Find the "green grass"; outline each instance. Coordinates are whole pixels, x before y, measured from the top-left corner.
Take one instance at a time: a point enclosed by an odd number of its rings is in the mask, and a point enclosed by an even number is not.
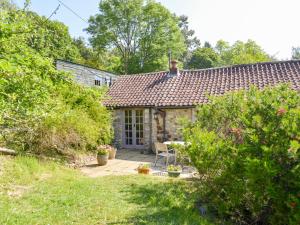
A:
[[[44,162],[40,162],[34,158],[18,157],[14,159],[5,160],[0,177],[0,224],[95,224],[176,224],[185,225],[198,224],[211,224],[199,216],[194,206],[196,198],[193,183],[184,181],[171,180],[139,175],[133,176],[111,176],[96,178],[89,178],[82,175],[77,171],[65,168],[54,163]],[[4,157],[0,157],[0,165],[3,164]]]

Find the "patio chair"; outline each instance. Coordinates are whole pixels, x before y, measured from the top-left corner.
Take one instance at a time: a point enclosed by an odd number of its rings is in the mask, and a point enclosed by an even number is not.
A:
[[[175,162],[176,164],[176,155],[175,151],[173,154],[172,150],[168,150],[168,149],[167,145],[162,143],[156,142],[155,141],[154,146],[156,155],[155,162],[155,167],[157,163],[157,162],[159,159],[160,158],[165,158],[166,160],[166,166],[168,166],[169,160],[170,157],[174,157]]]

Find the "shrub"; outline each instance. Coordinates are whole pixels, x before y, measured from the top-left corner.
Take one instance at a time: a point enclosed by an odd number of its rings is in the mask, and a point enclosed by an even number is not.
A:
[[[274,88],[267,88],[261,91],[254,88],[236,93],[231,93],[221,97],[212,98],[209,104],[199,106],[197,114],[197,121],[187,126],[184,132],[185,139],[189,144],[187,151],[193,163],[200,173],[202,181],[201,195],[202,201],[207,201],[212,209],[216,210],[221,217],[228,219],[230,223],[243,224],[300,224],[300,165],[299,160],[300,150],[300,98],[299,93],[284,86]]]
[[[138,167],[138,169],[149,169],[150,168],[150,164],[140,164]]]
[[[19,10],[5,11],[0,12],[0,94],[0,144],[21,152],[30,152],[35,154],[52,155],[68,155],[75,151],[96,150],[96,146],[110,143],[112,138],[111,117],[110,113],[101,103],[105,95],[105,89],[95,89],[80,86],[71,80],[68,74],[56,70],[48,53],[56,49],[57,53],[62,53],[64,45],[56,48],[50,43],[43,43],[48,46],[47,51],[37,43],[28,42],[29,38],[37,42],[39,33],[35,33],[36,24],[32,24],[31,14]],[[66,50],[64,55],[68,55]]]
[[[98,145],[106,144],[110,144],[112,136],[111,123],[111,116],[109,112],[100,102],[103,95],[103,90],[87,88],[72,84],[72,86],[63,87],[57,92],[62,95],[57,100],[57,105],[54,109],[43,122],[39,128],[37,139],[38,143],[37,148],[43,146],[42,150],[53,149],[57,152],[65,152],[70,149],[85,150],[95,150]]]
[[[167,167],[167,171],[172,171],[177,172],[182,171],[182,168],[179,166],[174,165],[170,165]]]

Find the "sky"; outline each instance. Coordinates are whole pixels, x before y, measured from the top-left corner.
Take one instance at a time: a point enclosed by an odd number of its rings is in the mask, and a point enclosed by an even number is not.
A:
[[[291,57],[291,51],[292,47],[300,46],[300,31],[299,27],[300,15],[300,0],[157,0],[170,10],[178,15],[188,15],[191,29],[195,30],[196,36],[200,39],[201,43],[208,41],[214,45],[218,40],[222,39],[232,44],[238,40],[246,41],[251,39],[257,42],[269,54],[283,60]],[[88,34],[83,30],[89,25],[76,16],[62,5],[61,5],[57,13],[51,19],[59,20],[67,25],[73,37],[84,36],[87,40]],[[98,11],[98,5],[100,0],[60,0],[64,3],[79,15],[86,20],[92,15],[95,15]],[[58,0],[33,0],[30,9],[44,16],[49,16],[59,4]],[[19,6],[23,6],[24,0],[14,0]]]

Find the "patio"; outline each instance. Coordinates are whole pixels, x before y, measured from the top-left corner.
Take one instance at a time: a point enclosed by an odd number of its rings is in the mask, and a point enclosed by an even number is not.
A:
[[[163,159],[159,160],[156,166],[154,166],[155,154],[141,154],[139,150],[134,150],[122,149],[117,152],[116,159],[112,160],[109,160],[107,165],[103,166],[98,166],[96,159],[92,161],[85,166],[80,169],[84,174],[91,177],[95,177],[113,175],[124,175],[137,174],[137,167],[141,164],[150,164],[151,170],[151,175],[164,177],[167,176],[166,167]],[[180,177],[183,178],[188,178],[193,177],[195,170],[191,167],[184,167],[183,171]]]

